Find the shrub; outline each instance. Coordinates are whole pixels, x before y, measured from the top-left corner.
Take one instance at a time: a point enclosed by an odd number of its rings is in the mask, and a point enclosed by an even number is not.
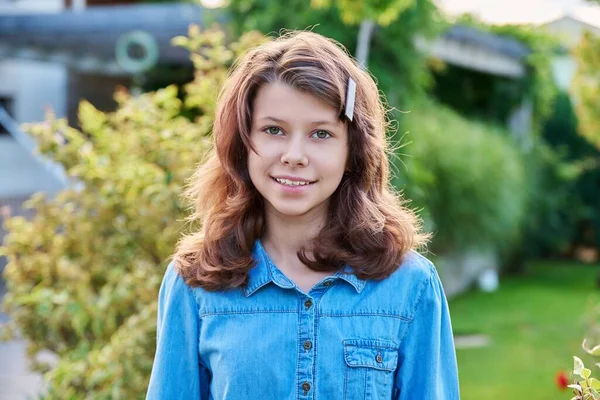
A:
[[[179,200],[184,182],[211,146],[210,133],[216,93],[233,58],[257,41],[258,34],[246,34],[239,41],[226,46],[224,34],[216,29],[201,33],[197,27],[191,27],[189,38],[177,37],[174,42],[191,50],[196,70],[195,80],[187,86],[187,107],[178,97],[178,89],[173,86],[133,98],[123,89],[116,94],[119,109],[106,115],[84,101],[79,108],[81,132],[69,127],[66,121],[49,115],[46,122],[26,127],[37,139],[41,151],[64,165],[69,176],[78,184],[52,198],[36,195],[27,204],[36,212],[33,218],[12,217],[6,224],[8,234],[1,250],[8,258],[5,274],[8,291],[4,306],[12,318],[12,335],[18,329],[29,342],[28,352],[32,360],[40,350],[49,350],[59,358],[56,366],[34,362],[34,369],[45,374],[49,384],[47,398],[135,399],[144,397],[150,373],[155,345],[157,293],[168,257],[173,250],[184,223],[185,207]],[[191,106],[199,116],[194,122],[184,117]]]
[[[407,197],[414,200],[415,205],[424,209],[424,216],[435,235],[431,247],[434,252],[446,253],[473,247],[492,247],[500,250],[516,242],[519,236],[519,229],[523,221],[527,192],[523,158],[521,152],[509,139],[507,133],[492,126],[466,120],[446,107],[431,103],[425,103],[414,107],[410,112],[400,115],[401,125],[407,129],[404,141],[409,143],[400,150],[410,156],[403,159],[406,167],[397,162],[395,167],[398,171],[396,183],[399,188],[404,188]]]

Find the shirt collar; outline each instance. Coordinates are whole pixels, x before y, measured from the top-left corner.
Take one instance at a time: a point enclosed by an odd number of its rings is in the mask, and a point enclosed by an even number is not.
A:
[[[243,289],[246,297],[248,297],[262,287],[271,282],[283,288],[289,289],[295,287],[295,284],[280,271],[273,263],[264,249],[260,240],[256,240],[252,253],[255,260],[256,264],[249,272],[247,285]],[[353,269],[349,266],[345,266],[342,270],[335,273],[332,277],[341,279],[353,286],[357,293],[362,292],[367,281],[358,278],[352,273]]]

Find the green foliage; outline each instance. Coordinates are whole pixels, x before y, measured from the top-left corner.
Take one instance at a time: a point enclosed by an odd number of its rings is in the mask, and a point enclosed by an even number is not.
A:
[[[423,95],[425,89],[430,83],[430,77],[426,64],[426,57],[415,48],[414,39],[415,35],[430,37],[438,33],[444,24],[440,22],[439,11],[432,0],[413,0],[411,5],[400,13],[395,21],[389,25],[376,27],[371,42],[369,60],[369,70],[376,77],[378,84],[390,103],[397,107],[401,107],[410,100]],[[284,2],[277,2],[269,0],[231,0],[228,9],[235,36],[243,32],[256,29],[266,34],[276,33],[286,29],[308,29],[339,41],[351,52],[357,47],[358,26],[345,24],[335,7],[314,8],[309,6],[309,0],[292,0]],[[351,2],[356,7],[361,7],[362,2]]]
[[[504,249],[515,243],[524,216],[527,193],[523,158],[516,145],[509,141],[505,132],[482,124],[468,121],[447,108],[430,102],[416,106],[410,113],[398,115],[402,125],[408,132],[405,139],[409,144],[401,149],[410,156],[405,158],[406,170],[400,169],[395,182],[396,186],[404,189],[408,198],[413,199],[415,205],[424,208],[424,216],[434,233],[432,249],[435,253],[443,253],[477,246]]]
[[[549,207],[535,207],[536,212],[545,210],[544,214],[539,215],[535,234],[528,241],[530,249],[538,247],[542,252],[533,252],[534,256],[555,256],[576,244],[591,246],[595,245],[600,247],[600,204],[598,200],[600,193],[600,167],[596,148],[579,135],[577,118],[568,94],[562,92],[558,97],[553,111],[544,126],[542,138],[549,146],[543,169],[538,167],[538,180],[544,179],[545,183],[540,189],[540,200]],[[596,237],[585,238],[582,231],[582,224],[596,225]],[[572,171],[566,174],[559,171]]]
[[[591,376],[592,372],[590,369],[586,368],[583,362],[580,358],[574,356],[574,363],[573,374],[581,379],[576,378],[574,384],[568,386],[573,390],[574,397],[570,400],[596,400],[600,399],[600,381],[597,379]],[[583,347],[588,353],[594,356],[600,355],[600,346],[597,346],[592,349],[587,349],[585,341],[584,340]]]
[[[574,89],[577,97],[576,110],[580,123],[580,132],[586,139],[598,149],[600,149],[600,38],[594,36],[590,32],[586,32],[581,42],[575,51],[575,55],[578,67],[577,73],[574,84]]]
[[[320,8],[331,7],[334,3],[340,14],[344,23],[351,25],[360,23],[362,20],[367,19],[373,20],[378,24],[386,26],[395,21],[402,12],[414,4],[416,0],[389,0],[385,1],[379,0],[364,0],[359,2],[352,0],[311,0],[311,5],[316,8]]]
[[[534,120],[537,129],[551,113],[558,91],[553,75],[552,68],[552,59],[556,54],[560,47],[559,40],[544,32],[535,26],[505,25],[493,25],[490,28],[493,33],[514,38],[524,44],[531,49],[531,53],[526,60],[526,64],[529,70],[525,78],[524,85],[524,96],[533,100],[534,108]]]
[[[578,181],[587,168],[586,162],[574,162],[567,160],[562,152],[557,152],[541,140],[537,140],[534,145],[526,160],[527,181],[530,194],[527,205],[528,212],[523,228],[523,245],[521,249],[521,257],[531,258],[561,256],[566,256],[570,251],[578,229],[578,222],[587,214],[586,206],[582,201],[577,188]]]
[[[47,398],[90,399],[135,399],[144,397],[155,348],[157,293],[167,260],[179,238],[186,214],[180,197],[184,183],[211,146],[210,132],[216,92],[232,59],[254,43],[256,36],[251,34],[226,47],[223,35],[218,29],[202,33],[192,27],[190,39],[176,38],[175,42],[192,50],[192,58],[198,68],[196,80],[186,87],[188,93],[187,106],[196,108],[201,115],[195,123],[180,115],[186,109],[173,86],[135,98],[122,90],[115,95],[119,106],[115,112],[104,114],[85,101],[78,110],[82,131],[70,128],[64,120],[49,116],[46,122],[26,127],[39,143],[41,152],[61,163],[78,185],[51,198],[35,195],[27,205],[36,212],[30,220],[15,216],[5,223],[8,233],[1,251],[9,260],[4,273],[8,290],[4,306],[12,319],[13,331],[17,328],[30,343],[28,352],[32,357],[42,350],[49,350],[59,357],[57,366],[34,363],[34,369],[45,373],[49,383]]]

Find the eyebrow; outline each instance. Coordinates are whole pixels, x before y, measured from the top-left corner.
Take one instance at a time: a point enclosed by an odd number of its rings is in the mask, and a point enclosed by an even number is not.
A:
[[[318,120],[320,121],[315,121],[311,122],[311,125],[328,125],[337,126],[337,121],[335,122],[328,120]],[[286,121],[275,117],[269,116],[267,116],[259,119],[264,120],[271,120],[277,123],[282,124],[286,123]]]

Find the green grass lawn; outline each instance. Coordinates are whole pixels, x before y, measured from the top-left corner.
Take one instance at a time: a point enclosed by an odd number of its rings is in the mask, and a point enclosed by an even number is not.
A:
[[[489,347],[457,350],[461,389],[461,399],[466,400],[569,400],[572,396],[570,391],[560,392],[554,381],[556,373],[561,370],[569,372],[572,368],[572,356],[576,355],[584,359],[593,372],[593,376],[600,376],[600,369],[592,366],[591,360],[584,357],[580,346],[591,319],[584,312],[592,310],[596,304],[600,304],[600,291],[595,288],[596,275],[600,270],[600,265],[592,266],[554,262],[531,263],[524,276],[509,276],[502,279],[499,289],[493,293],[469,292],[451,300],[450,307],[455,334],[476,333],[488,335],[491,340]]]

